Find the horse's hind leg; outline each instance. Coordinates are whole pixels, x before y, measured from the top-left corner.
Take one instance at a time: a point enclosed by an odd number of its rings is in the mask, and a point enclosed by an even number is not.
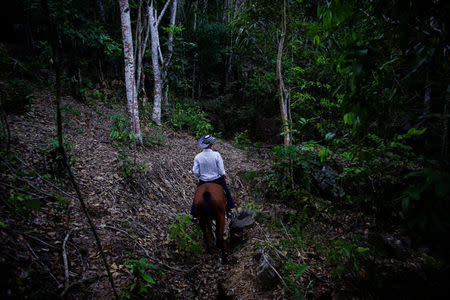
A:
[[[225,219],[223,215],[223,218],[220,218],[216,219],[216,236],[217,246],[221,249],[222,255],[222,263],[224,264],[228,263],[225,246],[224,239]]]
[[[203,219],[200,219],[199,221],[200,225],[203,235],[205,246],[208,253],[211,251],[211,231],[208,227],[207,221]]]

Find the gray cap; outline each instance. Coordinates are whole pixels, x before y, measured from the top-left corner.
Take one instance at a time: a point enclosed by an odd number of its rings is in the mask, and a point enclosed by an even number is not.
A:
[[[198,144],[201,148],[205,149],[206,148],[210,145],[214,143],[216,140],[216,138],[210,135],[205,135],[199,139]]]

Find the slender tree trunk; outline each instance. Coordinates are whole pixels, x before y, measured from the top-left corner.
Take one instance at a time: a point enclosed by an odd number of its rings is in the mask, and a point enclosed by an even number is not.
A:
[[[286,0],[283,0],[282,11],[282,30],[280,40],[278,46],[278,50],[276,67],[276,71],[277,77],[279,81],[279,97],[280,111],[283,129],[284,145],[290,145],[291,141],[288,119],[288,101],[284,84],[282,73],[282,59],[284,43],[286,35]]]
[[[154,93],[153,106],[152,119],[157,125],[161,125],[161,110],[162,88],[162,82],[159,62],[158,58],[159,54],[159,35],[157,26],[157,22],[153,5],[153,0],[152,0],[148,11],[149,17],[149,22],[151,38],[152,61],[154,80]]]
[[[448,154],[448,118],[444,118],[443,121],[443,130],[442,139],[441,152],[441,156],[442,158],[446,158]],[[448,115],[448,106],[450,97],[449,93],[447,92],[445,98],[444,111],[443,110],[444,115]],[[447,88],[447,90],[448,92],[449,91],[450,87],[450,84]]]
[[[125,79],[127,100],[128,110],[130,115],[132,126],[132,133],[134,133],[141,144],[142,144],[142,138],[140,128],[140,122],[139,118],[137,96],[135,76],[135,66],[133,54],[133,49],[132,34],[130,18],[130,11],[129,7],[128,0],[119,0],[121,15],[122,32],[124,53],[125,63]]]
[[[103,2],[102,0],[96,0],[97,8],[98,6],[99,16],[102,23],[106,23],[105,13],[104,9]]]
[[[191,98],[194,99],[195,95],[196,74],[196,59],[198,55],[196,52],[194,55],[193,67],[192,78],[192,87]],[[197,16],[198,4],[198,0],[196,0],[194,4],[194,15],[193,30],[195,34],[197,27]]]
[[[176,17],[178,4],[178,0],[173,0],[171,11],[170,24],[172,27],[176,25]],[[170,60],[173,54],[173,43],[174,37],[172,32],[169,33],[168,42],[168,51],[169,51],[168,56],[168,60],[170,63]]]
[[[197,56],[197,52],[196,54],[194,54],[193,68],[192,77],[192,88],[191,97],[193,100],[195,96],[195,92],[196,76],[196,59],[198,55]]]
[[[172,56],[173,56],[174,48],[173,46],[174,36],[172,31],[169,32],[168,41],[168,52],[167,57],[165,60],[163,71],[164,96],[164,103],[167,107],[169,105],[169,101],[168,97],[169,91],[169,84],[167,74],[168,76],[168,68],[171,62]],[[171,13],[170,20],[170,26],[173,28],[176,24],[176,16],[177,12],[178,0],[173,0],[172,3]]]
[[[159,59],[163,60],[162,59],[159,37],[158,27],[161,20],[171,0],[168,0],[165,5],[159,16],[157,15],[157,11],[154,6],[154,2],[155,1],[151,0],[148,9],[150,31],[151,39],[152,61],[154,80],[154,95],[153,106],[152,119],[157,125],[161,125],[161,113],[162,91],[163,84]]]
[[[145,37],[143,41],[141,36],[140,40],[139,38],[139,43],[135,46],[139,48],[137,55],[137,63],[136,70],[137,68],[136,77],[137,75],[136,86],[138,96],[141,90],[141,84],[142,86],[142,90],[143,94],[146,94],[144,88],[144,80],[145,76],[143,73],[143,60],[145,53],[150,32],[150,28],[148,22],[148,18],[142,18],[142,25],[140,26],[141,30],[140,35],[144,30],[145,32]],[[143,102],[143,106],[145,110],[146,107],[146,103]],[[147,1],[147,6],[145,7],[148,7],[148,0]],[[146,98],[146,96],[144,96],[144,101]]]
[[[198,0],[196,0],[194,6],[195,6],[194,11],[194,16],[193,29],[194,33],[196,31],[197,23],[197,14],[198,4]]]

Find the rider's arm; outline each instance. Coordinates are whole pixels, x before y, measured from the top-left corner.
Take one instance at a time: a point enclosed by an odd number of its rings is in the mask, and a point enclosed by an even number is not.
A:
[[[222,158],[220,154],[218,153],[217,152],[216,163],[218,170],[218,172],[220,176],[225,176],[226,174]]]
[[[194,160],[194,162],[193,169],[192,169],[194,174],[197,176],[200,176],[200,170],[199,163],[197,157]]]

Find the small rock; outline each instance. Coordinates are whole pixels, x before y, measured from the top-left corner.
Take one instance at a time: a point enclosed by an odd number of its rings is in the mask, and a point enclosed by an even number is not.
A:
[[[253,225],[255,221],[254,217],[256,216],[256,212],[248,209],[244,209],[239,212],[231,221],[229,227],[230,225],[230,247],[233,248],[243,243],[244,243],[244,229],[249,227]]]
[[[343,189],[336,181],[338,173],[330,167],[326,166],[323,166],[321,171],[318,172],[312,175],[315,180],[316,184],[322,193],[327,196],[330,196],[336,199],[339,199],[346,195]]]
[[[230,223],[230,228],[239,229],[244,229],[249,227],[254,224],[255,220],[256,212],[252,210],[248,209],[242,209],[237,215],[237,216],[232,219]]]
[[[276,286],[280,279],[276,272],[275,264],[273,260],[267,252],[262,249],[259,249],[255,257],[259,260],[258,265],[256,269],[256,274],[259,282],[264,289],[270,289]]]

